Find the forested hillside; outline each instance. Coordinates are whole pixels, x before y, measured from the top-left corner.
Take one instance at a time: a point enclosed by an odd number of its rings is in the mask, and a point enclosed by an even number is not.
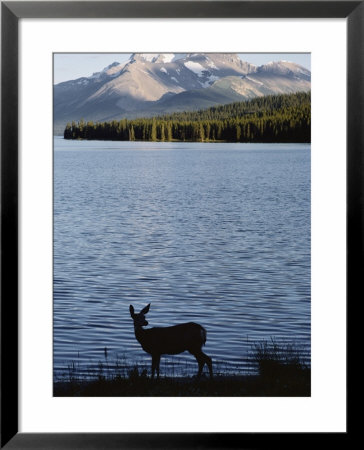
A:
[[[311,96],[309,92],[293,94],[275,95],[256,98],[252,100],[214,107],[194,112],[177,113],[150,118],[141,118],[130,120],[124,119],[117,121],[98,123],[81,121],[68,123],[64,131],[64,139],[110,140],[131,141],[137,140],[146,141],[197,141],[260,142],[311,142]]]

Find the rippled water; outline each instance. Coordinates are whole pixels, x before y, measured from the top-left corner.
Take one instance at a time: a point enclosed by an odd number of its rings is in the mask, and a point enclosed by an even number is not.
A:
[[[207,328],[207,343],[204,351],[212,357],[214,362],[225,361],[226,367],[247,369],[247,358],[252,342],[262,339],[279,339],[306,346],[310,345],[310,146],[302,144],[235,144],[68,141],[55,137],[54,154],[54,367],[56,375],[73,360],[83,369],[105,360],[105,346],[109,361],[125,356],[129,360],[141,361],[148,358],[134,337],[133,324],[129,314],[129,305],[133,304],[137,310],[151,302],[148,318],[150,326],[166,326],[187,321],[198,322]],[[187,353],[180,360],[194,361]],[[171,362],[162,360],[161,370]]]

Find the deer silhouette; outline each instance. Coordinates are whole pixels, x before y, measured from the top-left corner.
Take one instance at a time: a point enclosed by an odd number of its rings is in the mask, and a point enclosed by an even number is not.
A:
[[[211,379],[213,375],[211,358],[202,352],[201,348],[206,342],[206,329],[197,323],[189,322],[167,327],[156,327],[148,329],[142,327],[149,325],[144,316],[148,313],[150,307],[150,303],[138,313],[134,313],[134,307],[130,305],[130,314],[134,322],[135,337],[142,347],[144,351],[152,356],[152,380],[156,370],[158,379],[159,377],[160,356],[164,354],[178,354],[187,351],[193,355],[196,359],[199,367],[197,376],[200,377],[205,364],[207,364]]]

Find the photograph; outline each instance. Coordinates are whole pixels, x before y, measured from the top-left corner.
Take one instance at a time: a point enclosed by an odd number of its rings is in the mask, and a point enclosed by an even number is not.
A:
[[[361,290],[363,225],[363,40],[364,6],[362,1],[184,1],[12,1],[1,1],[1,315],[1,448],[106,449],[182,448],[293,447],[298,441],[309,445],[312,439],[339,440],[350,439],[349,388],[350,324],[348,306]]]
[[[53,396],[62,397],[311,397],[311,53],[241,53],[53,53]]]

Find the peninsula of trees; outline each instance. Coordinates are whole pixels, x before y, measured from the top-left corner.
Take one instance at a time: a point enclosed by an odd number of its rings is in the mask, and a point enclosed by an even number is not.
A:
[[[176,113],[150,118],[138,118],[130,120],[125,119],[99,123],[81,121],[68,123],[64,131],[64,139],[73,139],[131,141],[170,141],[213,142],[217,141],[238,142],[254,142],[279,143],[286,142],[307,143],[311,142],[311,93],[297,93],[260,97],[248,101],[213,107],[201,111]]]

